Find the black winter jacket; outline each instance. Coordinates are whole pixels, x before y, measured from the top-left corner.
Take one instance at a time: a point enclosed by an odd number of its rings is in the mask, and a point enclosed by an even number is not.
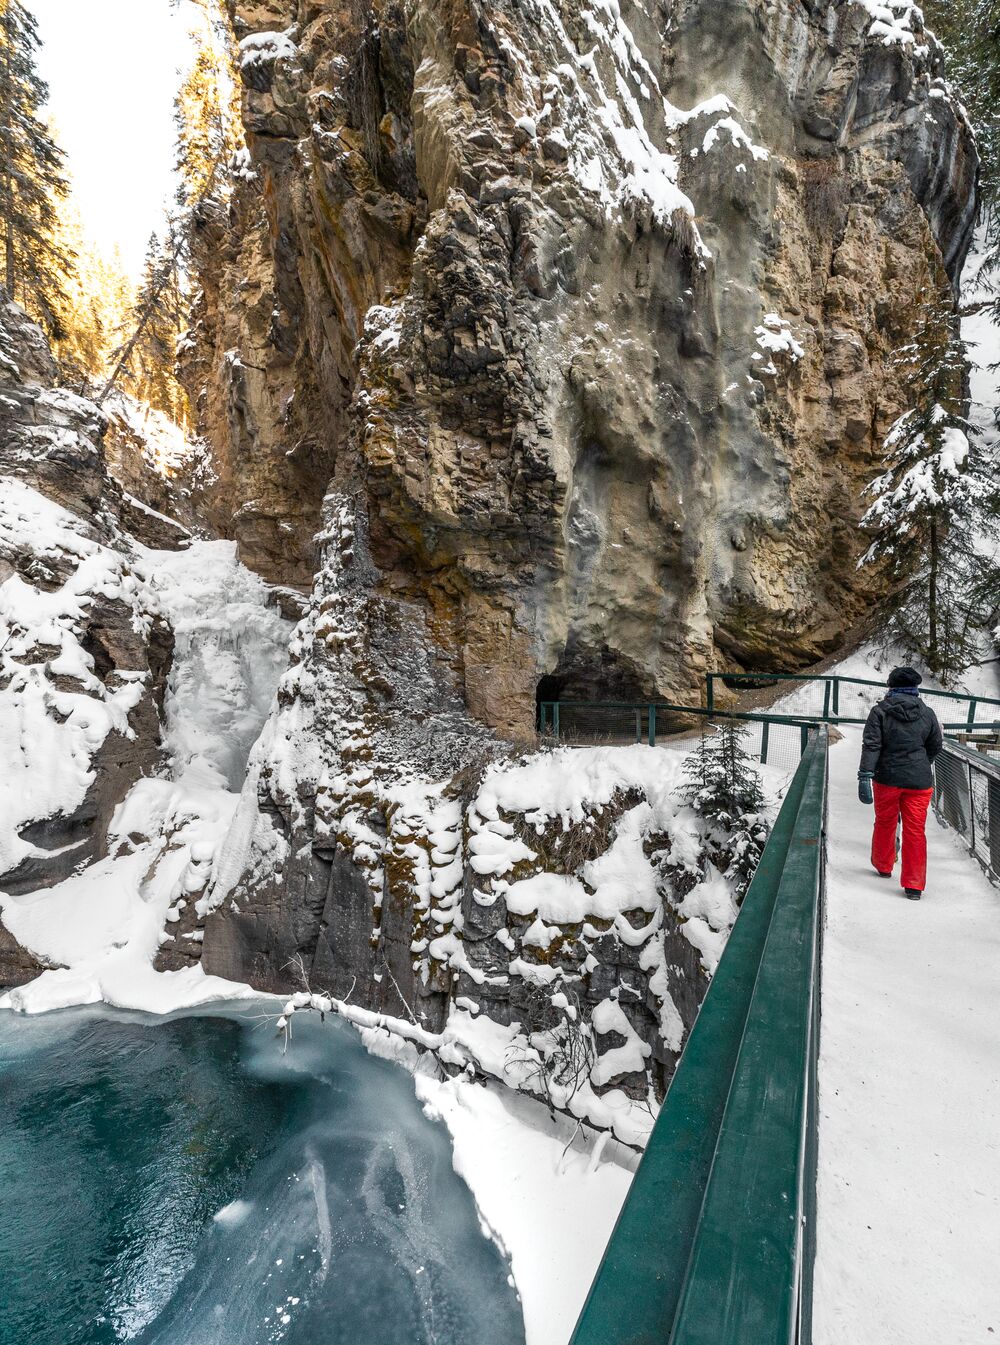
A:
[[[943,735],[939,722],[933,711],[915,695],[888,695],[870,711],[864,730],[860,771],[873,773],[875,781],[881,784],[907,789],[927,789],[933,786],[931,763],[943,747]]]

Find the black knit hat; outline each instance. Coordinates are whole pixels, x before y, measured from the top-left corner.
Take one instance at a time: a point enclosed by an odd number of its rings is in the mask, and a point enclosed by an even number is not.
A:
[[[922,681],[922,675],[916,670],[910,666],[894,667],[887,680],[887,684],[890,688],[907,687],[918,687]]]

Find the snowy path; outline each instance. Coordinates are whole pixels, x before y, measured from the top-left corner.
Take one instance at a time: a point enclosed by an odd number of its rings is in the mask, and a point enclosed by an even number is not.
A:
[[[955,835],[929,817],[929,888],[921,903],[907,902],[896,883],[876,878],[869,863],[871,813],[856,801],[858,729],[831,749],[828,915],[825,939],[820,1078],[819,1218],[814,1340],[817,1345],[969,1345],[1000,1338],[1000,893],[992,887]]]

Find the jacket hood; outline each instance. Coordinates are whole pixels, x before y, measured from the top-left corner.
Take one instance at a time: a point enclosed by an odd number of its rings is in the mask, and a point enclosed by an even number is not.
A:
[[[887,713],[904,722],[912,722],[921,717],[922,709],[922,703],[917,696],[907,695],[909,696],[890,696],[885,698],[884,703]]]

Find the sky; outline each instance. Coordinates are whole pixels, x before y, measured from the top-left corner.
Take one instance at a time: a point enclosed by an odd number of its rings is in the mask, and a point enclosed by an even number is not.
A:
[[[140,271],[148,237],[155,228],[162,232],[164,205],[172,199],[174,144],[172,113],[179,71],[188,65],[191,51],[189,30],[198,13],[187,0],[174,10],[168,0],[26,0],[27,6],[36,16],[44,45],[38,55],[39,72],[51,87],[48,109],[58,141],[67,153],[75,200],[87,232],[108,255],[118,246],[126,270],[135,277]]]

